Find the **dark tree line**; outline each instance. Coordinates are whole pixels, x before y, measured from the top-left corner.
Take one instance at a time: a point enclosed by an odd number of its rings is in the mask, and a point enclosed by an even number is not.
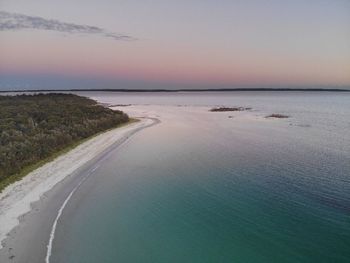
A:
[[[120,111],[114,111],[98,104],[93,100],[75,95],[69,94],[39,94],[35,95],[0,96],[0,181],[13,175],[20,172],[26,166],[31,165],[74,143],[75,142],[128,121],[129,119],[127,115]]]

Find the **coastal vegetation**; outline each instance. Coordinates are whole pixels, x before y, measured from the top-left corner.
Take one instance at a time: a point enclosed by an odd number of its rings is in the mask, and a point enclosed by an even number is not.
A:
[[[289,118],[289,116],[281,114],[277,114],[276,113],[266,116],[266,118]]]
[[[100,105],[95,101],[87,98],[71,94],[61,94],[53,93],[51,94],[23,95],[11,96],[0,96],[0,190],[7,184],[31,171],[30,170],[39,166],[44,162],[73,147],[83,140],[99,133],[128,122],[129,118],[126,114],[120,111],[114,111]]]
[[[253,108],[245,107],[218,107],[210,109],[211,112],[226,112],[241,111],[250,110]]]

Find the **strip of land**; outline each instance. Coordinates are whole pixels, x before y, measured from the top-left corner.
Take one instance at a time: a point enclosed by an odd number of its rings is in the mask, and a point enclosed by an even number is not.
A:
[[[285,91],[290,92],[288,91],[307,92],[350,92],[350,87],[346,86],[345,87],[321,88],[228,88],[206,89],[46,89],[16,90],[4,90],[0,91],[0,93],[7,93],[16,92],[20,93],[37,92],[78,92],[85,91],[108,92],[146,92],[150,93],[155,92],[233,92],[237,91],[241,92],[262,91]]]
[[[0,191],[7,185],[21,178],[54,156],[84,140],[99,133],[121,125],[127,123],[129,119],[127,115],[121,111],[114,111],[97,103],[97,102],[91,99],[71,94],[57,94],[52,94],[21,95],[13,96],[0,96]]]

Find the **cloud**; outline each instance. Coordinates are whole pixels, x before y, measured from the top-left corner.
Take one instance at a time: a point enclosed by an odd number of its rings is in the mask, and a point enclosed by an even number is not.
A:
[[[40,17],[34,16],[30,16],[22,14],[5,12],[6,11],[0,11],[0,31],[11,31],[27,29],[46,30],[66,33],[73,34],[85,34],[96,35],[108,38],[115,40],[122,40],[126,41],[135,40],[137,39],[131,36],[105,31],[105,29],[94,26],[84,25],[62,22],[57,20],[47,19]]]

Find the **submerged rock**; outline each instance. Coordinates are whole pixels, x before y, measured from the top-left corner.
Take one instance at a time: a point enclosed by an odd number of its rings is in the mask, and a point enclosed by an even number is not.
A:
[[[265,117],[266,118],[289,118],[289,116],[288,115],[278,114],[272,114]]]

